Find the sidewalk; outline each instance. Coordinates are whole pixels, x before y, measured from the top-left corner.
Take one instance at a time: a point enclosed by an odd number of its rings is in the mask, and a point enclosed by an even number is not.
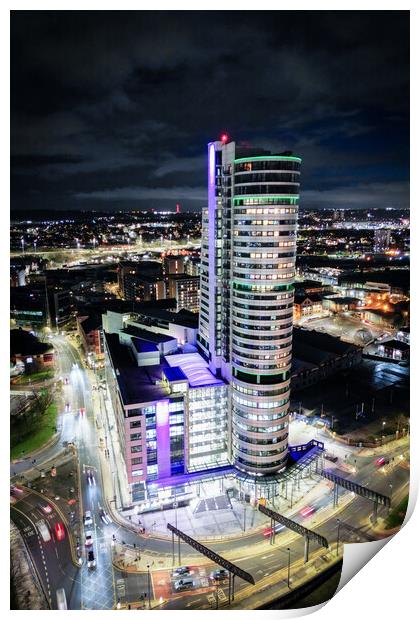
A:
[[[113,544],[113,563],[116,568],[130,573],[147,572],[149,566],[154,571],[161,570],[172,571],[173,567],[178,565],[178,542],[175,536],[174,549],[175,562],[173,562],[172,551],[168,553],[154,553],[149,551],[145,552],[143,539],[139,538],[139,545],[134,548],[130,545],[122,545],[119,541]],[[306,527],[317,530],[321,524],[330,519],[334,513],[334,518],[347,508],[354,499],[349,492],[346,497],[342,498],[338,509],[334,508],[331,503],[314,514],[314,518],[305,523]],[[181,565],[201,566],[213,563],[200,554],[195,554],[191,552],[187,554],[181,553]],[[252,544],[252,557],[271,551],[279,544],[277,539],[274,548],[270,543],[269,539],[262,536],[261,542]],[[235,562],[248,557],[250,550],[246,543],[241,550],[236,549],[224,551],[223,556]],[[285,548],[301,536],[289,530],[281,537],[281,547]],[[333,541],[330,541],[330,550],[320,549],[325,554],[329,553],[334,546]]]

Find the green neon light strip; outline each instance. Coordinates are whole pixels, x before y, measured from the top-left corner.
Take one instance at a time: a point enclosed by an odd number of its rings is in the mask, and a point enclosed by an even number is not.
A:
[[[261,201],[265,200],[266,198],[269,199],[296,200],[300,199],[300,195],[278,195],[270,194],[260,195],[262,194],[257,195],[253,195],[241,194],[243,195],[233,197],[234,201],[237,200],[249,199],[250,198],[254,199],[258,199]]]
[[[264,375],[259,372],[254,372],[247,370],[245,371],[241,369],[236,366],[233,367],[236,371],[241,373],[245,375],[255,376],[266,377],[273,377],[280,378],[282,379],[278,381],[280,382],[285,382],[290,378],[284,377],[287,372],[270,375]],[[246,382],[242,379],[236,375],[232,375],[238,380]],[[276,385],[274,384],[259,384],[262,385]]]
[[[268,161],[277,160],[283,160],[296,161],[301,162],[302,160],[301,158],[292,156],[255,156],[253,157],[247,157],[236,159],[233,161],[236,163],[245,162],[249,162],[261,160],[270,160]]]
[[[254,290],[255,293],[262,292],[267,293],[283,291],[294,291],[294,284],[275,284],[277,285],[272,285],[274,288],[266,290],[261,290],[259,291],[255,289]],[[242,283],[243,282],[238,282],[234,280],[233,283],[235,290],[248,289],[252,289],[253,286],[267,286],[263,285],[254,284],[254,285]]]

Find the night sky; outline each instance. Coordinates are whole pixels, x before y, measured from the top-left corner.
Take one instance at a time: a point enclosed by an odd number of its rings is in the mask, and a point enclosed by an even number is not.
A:
[[[201,209],[206,201],[206,144],[224,132],[238,142],[276,150],[290,150],[303,157],[301,207],[312,208],[409,207],[409,12],[327,12],[217,12],[71,12],[13,11],[11,19],[11,212],[18,209],[107,210],[157,208],[174,209],[177,201],[185,209]]]

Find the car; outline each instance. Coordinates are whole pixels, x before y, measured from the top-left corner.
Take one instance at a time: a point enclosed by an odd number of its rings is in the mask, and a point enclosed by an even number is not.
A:
[[[312,515],[316,510],[317,509],[313,506],[307,506],[300,510],[300,515],[304,518],[306,518]]]
[[[41,536],[44,542],[48,542],[51,540],[51,536],[50,531],[45,521],[41,519],[36,524],[36,525]]]
[[[93,544],[93,535],[91,531],[87,531],[85,534],[85,547],[91,547]]]
[[[10,494],[16,496],[23,494],[23,490],[18,487],[15,485],[10,485]]]
[[[174,588],[177,592],[180,591],[187,590],[193,588],[194,584],[193,579],[189,578],[185,578],[174,582]]]
[[[39,503],[38,505],[41,510],[46,514],[50,514],[52,511],[52,507],[47,503]]]
[[[190,568],[187,566],[182,566],[173,570],[172,575],[174,577],[182,576],[185,575],[189,575],[191,572]]]
[[[65,410],[66,412],[70,411],[70,404],[67,402],[65,405]]]
[[[338,461],[338,457],[337,456],[330,453],[325,453],[324,456],[325,459],[335,463],[336,462]]]
[[[63,525],[61,522],[57,522],[54,526],[55,534],[57,541],[59,541],[64,540],[65,536],[65,530]]]
[[[100,507],[99,510],[99,515],[102,521],[105,525],[107,525],[111,523],[111,520],[109,516],[104,509]]]
[[[79,408],[79,413],[81,417],[84,417],[86,410],[84,407],[80,407],[82,408]]]
[[[225,569],[221,568],[210,573],[210,578],[212,581],[219,582],[224,581],[229,578],[229,572]]]
[[[271,536],[273,532],[273,528],[269,527],[263,530],[263,536],[265,537],[269,537]],[[285,526],[279,523],[275,525],[274,530],[276,534],[285,529]]]
[[[91,511],[86,511],[84,517],[84,525],[87,526],[91,526],[93,523],[92,515]]]
[[[96,566],[96,561],[94,557],[94,553],[93,550],[89,550],[87,556],[87,566],[90,570],[90,568],[95,568]]]
[[[86,474],[86,478],[89,485],[90,486],[96,486],[96,481],[93,473],[90,469]]]
[[[384,466],[385,465],[389,464],[389,459],[387,459],[384,457],[380,457],[375,461],[375,465],[378,469]]]

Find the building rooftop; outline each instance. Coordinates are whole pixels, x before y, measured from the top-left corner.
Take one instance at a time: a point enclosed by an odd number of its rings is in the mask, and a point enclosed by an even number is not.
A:
[[[110,354],[123,401],[124,405],[133,405],[139,403],[145,403],[160,400],[168,397],[170,391],[162,384],[162,371],[165,366],[161,364],[157,365],[138,367],[132,352],[129,347],[120,344],[118,334],[109,334],[105,333],[104,335],[108,349]]]
[[[359,305],[360,304],[361,306],[361,301],[359,298],[347,296],[348,297],[334,296],[327,296],[324,298],[339,304],[350,304],[355,303]]]
[[[89,316],[83,317],[84,316],[78,317],[79,324],[85,334],[89,334],[92,331],[101,329],[102,325],[102,316],[95,314],[89,314]]]
[[[410,274],[409,269],[395,269],[393,270],[382,270],[348,273],[344,274],[339,277],[339,284],[345,283],[356,282],[364,284],[368,282],[376,283],[387,284],[393,287],[401,288],[403,290],[408,291],[410,287]]]
[[[357,346],[343,341],[330,335],[300,328],[293,328],[293,361],[295,365],[302,367],[302,363],[318,365],[326,360],[338,357],[358,348]]]
[[[410,345],[404,342],[399,341],[399,340],[394,339],[381,343],[385,348],[390,348],[402,351],[405,351],[410,350]]]
[[[193,387],[197,387],[215,385],[224,385],[224,381],[214,376],[208,368],[208,363],[203,359],[199,353],[189,353],[185,354],[177,354],[165,356],[165,359],[171,367],[179,367],[187,378],[190,386]]]
[[[182,280],[180,281],[186,280],[190,280],[199,281],[200,277],[201,276],[194,275],[190,275],[186,273],[181,273],[183,274],[169,274],[168,277],[169,280]]]
[[[180,367],[177,366],[173,367],[169,366],[169,367],[164,368],[163,372],[169,382],[182,381],[188,381],[187,377]]]
[[[184,309],[177,312],[171,312],[167,310],[158,308],[152,306],[136,310],[140,317],[146,317],[151,321],[155,320],[159,322],[159,324],[164,323],[170,323],[193,329],[198,329],[198,314]]]
[[[318,294],[311,293],[307,294],[304,292],[300,291],[295,293],[294,299],[294,303],[296,304],[300,304],[307,299],[308,299],[313,302],[320,302],[322,301],[322,297]]]
[[[53,344],[41,342],[38,338],[29,332],[22,329],[14,329],[10,331],[10,350],[11,354],[32,355],[39,355],[53,350]]]
[[[175,339],[171,336],[165,335],[166,334],[157,333],[143,329],[134,325],[129,324],[121,331],[124,333],[132,336],[136,339],[147,341],[155,344],[159,344],[167,342]]]
[[[154,343],[134,337],[132,337],[131,340],[138,353],[157,352],[158,348]]]
[[[316,288],[323,288],[324,286],[321,281],[313,280],[307,279],[309,280],[299,281],[301,282],[296,281],[295,284],[295,290],[301,289]]]

